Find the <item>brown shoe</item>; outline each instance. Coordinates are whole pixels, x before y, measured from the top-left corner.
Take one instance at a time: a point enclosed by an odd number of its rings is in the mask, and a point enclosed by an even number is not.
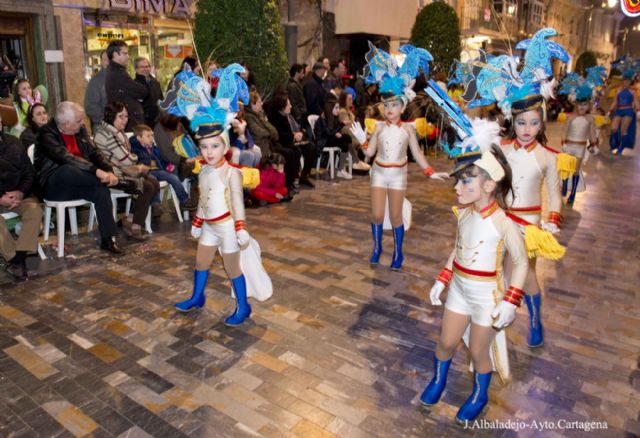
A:
[[[198,199],[196,198],[189,198],[184,202],[180,204],[181,209],[189,211],[196,211],[198,207]]]

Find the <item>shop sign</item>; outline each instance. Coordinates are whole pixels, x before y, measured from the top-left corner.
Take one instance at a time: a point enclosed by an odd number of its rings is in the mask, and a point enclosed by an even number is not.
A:
[[[193,52],[193,47],[184,45],[165,45],[164,48],[164,57],[170,59],[182,59],[188,56],[191,56]]]
[[[640,0],[621,0],[621,7],[624,14],[630,17],[636,17],[640,16]]]
[[[110,0],[111,9],[141,12],[153,14],[157,14],[178,15],[190,17],[192,16],[191,5],[192,7],[193,0]]]

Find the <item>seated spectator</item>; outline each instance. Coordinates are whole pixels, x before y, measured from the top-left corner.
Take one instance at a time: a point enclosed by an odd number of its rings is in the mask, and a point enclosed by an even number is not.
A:
[[[338,121],[342,127],[340,133],[344,136],[349,136],[351,140],[349,147],[349,152],[352,158],[353,164],[353,169],[358,170],[366,171],[370,170],[370,165],[369,165],[360,159],[356,147],[359,143],[351,131],[351,127],[355,120],[355,115],[353,112],[353,95],[347,92],[343,92],[340,96],[339,101],[340,110],[338,116]]]
[[[316,165],[317,155],[315,146],[305,139],[302,130],[291,114],[291,103],[286,92],[277,92],[272,98],[269,103],[269,111],[268,116],[269,120],[278,131],[279,142],[280,148],[290,155],[298,158],[294,160],[295,170],[292,166],[291,172],[299,173],[299,158],[302,154],[304,158],[304,166],[300,175],[299,184],[312,188],[315,188],[309,177],[310,171]]]
[[[39,128],[45,125],[49,122],[49,117],[46,108],[43,104],[37,103],[30,107],[27,116],[25,129],[20,136],[20,140],[26,150],[32,145],[36,144],[37,136],[37,132]]]
[[[0,217],[0,255],[6,261],[1,265],[15,280],[22,280],[27,278],[26,257],[28,253],[36,252],[42,220],[42,209],[38,201],[32,194],[32,189],[35,183],[35,171],[25,150],[21,145],[18,139],[8,134],[2,133],[2,120],[0,117],[0,213],[13,212],[21,216],[22,229],[17,241],[12,238],[6,226],[4,218]]]
[[[179,154],[174,144],[177,143],[183,143],[184,138],[186,144],[191,141],[189,135],[185,130],[178,117],[170,114],[163,114],[154,128],[154,139],[163,161],[174,166],[173,173],[177,175],[181,180],[194,177],[194,170],[197,160],[197,150],[194,143],[191,153],[192,157],[188,157],[189,153]]]
[[[149,173],[159,181],[165,181],[172,186],[183,209],[193,211],[197,210],[198,198],[190,198],[179,178],[176,174],[172,173],[174,169],[174,165],[162,160],[160,152],[154,141],[153,130],[147,125],[141,124],[134,127],[134,136],[131,140],[132,151],[138,158],[138,163],[144,164],[150,169]]]
[[[263,157],[267,157],[276,152],[282,154],[285,159],[285,165],[286,185],[291,196],[296,193],[294,182],[299,173],[299,166],[300,154],[291,149],[282,148],[278,143],[278,130],[270,123],[265,114],[261,97],[257,91],[250,91],[250,107],[245,108],[245,118],[247,122],[247,126],[256,144],[260,147]]]
[[[337,172],[337,176],[344,179],[352,179],[352,176],[344,168],[347,164],[347,158],[351,145],[351,137],[347,135],[343,135],[341,131],[344,127],[338,119],[339,111],[339,104],[336,100],[332,108],[325,106],[325,111],[318,120],[315,125],[314,130],[317,150],[320,155],[324,147],[339,147],[341,151],[340,158],[340,162],[344,167]]]
[[[158,194],[160,189],[158,181],[154,177],[149,175],[149,168],[142,164],[138,165],[138,158],[132,151],[127,136],[124,131],[127,126],[128,120],[127,110],[123,102],[110,102],[105,108],[103,121],[99,124],[94,135],[94,141],[96,145],[110,162],[116,176],[120,179],[127,180],[133,180],[141,193],[135,196],[133,207],[133,224],[126,217],[122,219],[123,230],[128,237],[140,241],[147,240],[143,232],[148,211],[153,200]]]
[[[38,130],[35,152],[35,168],[46,199],[54,201],[63,201],[83,199],[94,203],[96,211],[101,241],[101,248],[115,254],[125,253],[115,242],[116,226],[112,213],[112,205],[109,188],[118,185],[118,178],[113,172],[112,166],[95,145],[91,142],[83,125],[84,119],[84,112],[81,106],[72,102],[65,101],[58,105],[54,119]]]
[[[262,157],[262,151],[254,142],[250,132],[247,128],[247,123],[244,117],[244,106],[240,103],[238,112],[235,119],[231,121],[231,129],[229,132],[231,161],[242,166],[252,167],[254,168],[258,166]]]
[[[284,170],[285,160],[282,155],[275,153],[269,157],[265,157],[260,164],[260,183],[256,188],[251,191],[251,198],[257,202],[262,206],[273,203],[284,202],[290,201],[292,198],[288,195],[288,191],[285,185],[285,177]]]
[[[12,127],[9,132],[18,138],[27,125],[27,116],[30,106],[36,103],[41,103],[46,105],[48,98],[48,94],[46,88],[42,85],[40,85],[33,91],[28,79],[20,79],[15,83],[14,90],[14,103],[18,117],[18,123]]]

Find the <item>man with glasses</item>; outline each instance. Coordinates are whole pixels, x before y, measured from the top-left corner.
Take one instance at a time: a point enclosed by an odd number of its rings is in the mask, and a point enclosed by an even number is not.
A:
[[[121,40],[113,40],[107,48],[107,55],[110,61],[107,71],[105,82],[105,86],[107,102],[121,101],[127,107],[129,118],[126,130],[132,132],[134,126],[145,122],[144,113],[142,102],[149,94],[149,88],[145,85],[135,81],[130,77],[127,71],[127,67],[129,59],[129,54],[127,44]]]
[[[160,83],[157,80],[152,74],[152,69],[150,61],[147,58],[139,57],[134,60],[134,66],[136,74],[135,81],[140,83],[149,88],[149,94],[142,102],[144,113],[145,124],[153,128],[159,116],[159,110],[158,101],[163,100],[163,95]]]

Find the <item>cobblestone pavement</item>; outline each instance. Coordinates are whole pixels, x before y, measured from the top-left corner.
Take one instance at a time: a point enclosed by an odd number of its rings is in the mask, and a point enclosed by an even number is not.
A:
[[[393,237],[386,232],[381,266],[372,270],[367,263],[370,250],[368,177],[360,176],[351,181],[318,181],[317,189],[304,191],[290,204],[248,210],[249,231],[261,243],[264,265],[273,280],[275,295],[265,303],[252,302],[253,318],[237,329],[225,328],[221,319],[233,309],[230,287],[217,259],[209,282],[206,309],[186,316],[173,311],[172,303],[189,295],[196,245],[189,235],[189,225],[166,213],[149,243],[129,246],[127,256],[112,259],[97,249],[97,234],[87,232],[69,240],[65,260],[29,261],[35,276],[16,286],[0,273],[0,436],[54,436],[335,437],[397,437],[458,436],[465,431],[452,418],[471,390],[467,353],[462,347],[457,350],[444,399],[430,410],[420,408],[417,399],[432,373],[432,357],[443,311],[428,304],[428,290],[451,249],[455,230],[452,184],[427,181],[412,163],[408,196],[414,205],[413,226],[407,234],[404,270],[399,273],[389,271]],[[530,350],[526,345],[526,309],[520,309],[515,324],[508,332],[513,379],[507,386],[494,378],[490,392],[491,403],[483,419],[511,423],[511,431],[493,423],[465,432],[475,436],[515,436],[515,427],[525,427],[517,435],[536,436],[541,432],[530,427],[546,427],[545,435],[590,435],[579,422],[605,421],[609,429],[596,431],[595,436],[636,436],[640,434],[639,303],[640,164],[636,157],[612,157],[605,150],[586,165],[588,192],[578,195],[574,208],[564,208],[565,222],[560,240],[569,247],[566,257],[558,263],[541,262],[540,276],[545,290],[543,313],[547,339],[542,349]],[[450,167],[442,156],[432,160],[438,170]],[[552,139],[557,140],[559,126],[551,126]]]

